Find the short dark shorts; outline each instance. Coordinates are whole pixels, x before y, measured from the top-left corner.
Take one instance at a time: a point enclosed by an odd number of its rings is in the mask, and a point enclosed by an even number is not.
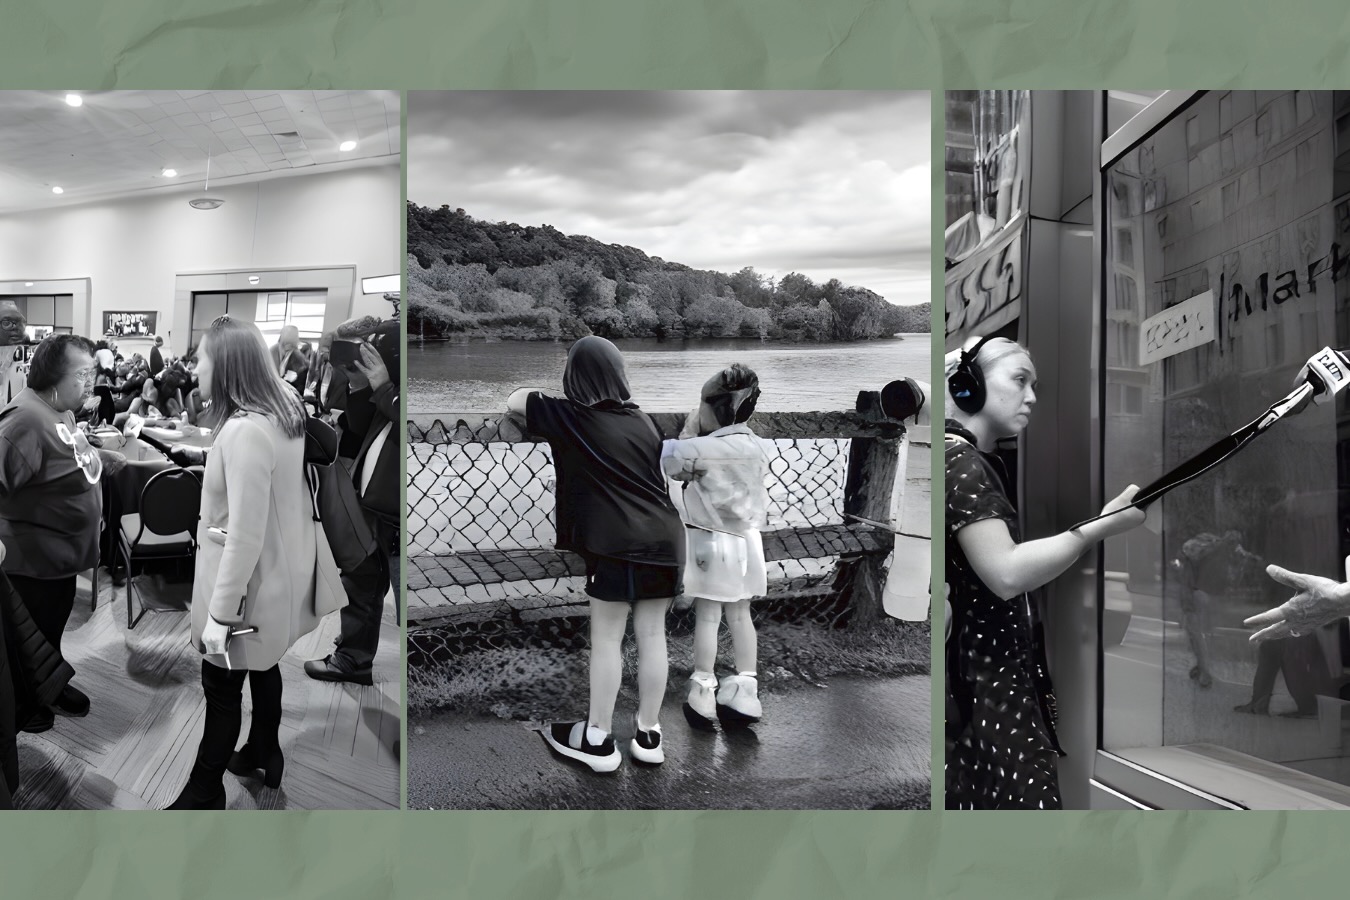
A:
[[[604,601],[633,603],[640,600],[670,598],[682,593],[682,587],[679,566],[672,566],[638,563],[606,557],[594,557],[588,561],[586,594]]]

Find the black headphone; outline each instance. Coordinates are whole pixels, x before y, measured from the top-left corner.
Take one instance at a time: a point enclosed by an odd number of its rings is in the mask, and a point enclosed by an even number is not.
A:
[[[951,396],[958,409],[970,414],[978,413],[982,409],[986,398],[984,376],[976,361],[980,349],[996,336],[985,336],[968,350],[963,350],[955,370],[948,378],[947,385]]]

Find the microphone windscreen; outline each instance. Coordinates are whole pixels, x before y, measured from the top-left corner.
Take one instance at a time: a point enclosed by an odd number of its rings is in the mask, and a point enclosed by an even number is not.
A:
[[[1321,350],[1307,361],[1307,381],[1317,389],[1315,400],[1319,405],[1342,391],[1350,381],[1350,361],[1329,346]]]

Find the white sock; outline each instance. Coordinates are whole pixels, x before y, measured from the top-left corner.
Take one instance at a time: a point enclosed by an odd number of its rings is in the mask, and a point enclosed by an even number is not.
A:
[[[589,743],[593,745],[600,745],[609,736],[607,732],[594,725],[587,725],[586,738]]]
[[[717,679],[713,673],[704,671],[695,671],[691,677],[691,681],[696,683],[703,687],[711,689],[717,687]]]

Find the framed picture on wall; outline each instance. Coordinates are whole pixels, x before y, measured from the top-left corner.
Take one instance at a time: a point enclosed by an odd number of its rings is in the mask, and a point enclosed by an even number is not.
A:
[[[157,311],[104,311],[104,334],[108,336],[147,336],[155,334]]]

